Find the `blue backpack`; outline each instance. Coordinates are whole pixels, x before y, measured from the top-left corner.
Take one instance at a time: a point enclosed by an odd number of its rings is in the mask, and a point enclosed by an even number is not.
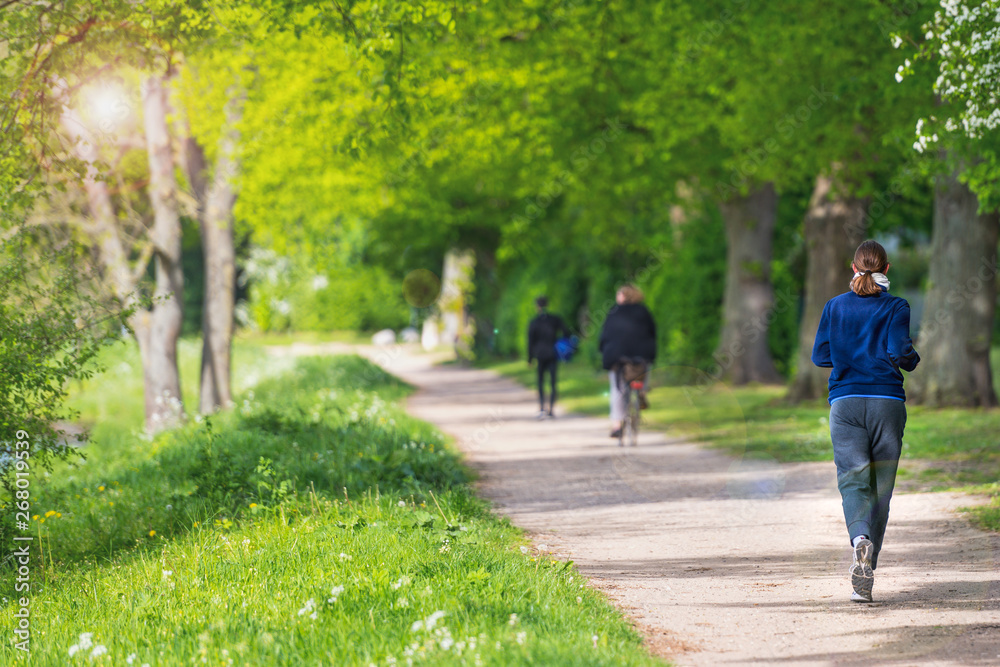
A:
[[[572,359],[579,347],[579,339],[576,335],[568,337],[564,337],[557,340],[555,344],[555,349],[557,357],[559,361],[567,362]]]

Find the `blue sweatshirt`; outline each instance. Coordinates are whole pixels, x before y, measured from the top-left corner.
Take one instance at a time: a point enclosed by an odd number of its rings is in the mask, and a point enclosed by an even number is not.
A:
[[[848,292],[829,300],[824,309],[815,339],[811,360],[818,366],[833,368],[829,381],[829,403],[848,397],[875,397],[905,400],[901,370],[913,371],[920,359],[912,344],[909,331],[910,308],[906,300],[891,295],[883,289],[881,293],[864,297]]]

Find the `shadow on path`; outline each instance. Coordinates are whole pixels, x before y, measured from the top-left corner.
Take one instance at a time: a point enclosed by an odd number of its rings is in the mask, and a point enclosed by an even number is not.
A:
[[[641,432],[639,448],[619,449],[607,435],[607,420],[558,413],[556,420],[534,421],[537,406],[535,394],[491,372],[433,365],[419,355],[393,350],[386,368],[420,389],[409,401],[409,411],[452,435],[480,476],[478,488],[504,514],[548,545],[557,557],[572,558],[584,575],[622,607],[650,639],[650,647],[682,665],[832,665],[836,664],[975,665],[1000,664],[1000,538],[974,530],[955,510],[978,500],[955,493],[897,494],[875,583],[875,604],[850,603],[850,552],[832,463],[788,464],[743,460],[657,433]]]

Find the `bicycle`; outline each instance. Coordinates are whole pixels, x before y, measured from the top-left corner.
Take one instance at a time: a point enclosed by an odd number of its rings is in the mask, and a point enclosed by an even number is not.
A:
[[[629,446],[637,446],[637,441],[640,423],[641,395],[645,385],[645,376],[648,371],[648,365],[645,360],[637,358],[632,359],[623,358],[617,366],[617,379],[619,391],[625,396],[626,409],[619,436],[619,446],[624,447],[627,441]]]

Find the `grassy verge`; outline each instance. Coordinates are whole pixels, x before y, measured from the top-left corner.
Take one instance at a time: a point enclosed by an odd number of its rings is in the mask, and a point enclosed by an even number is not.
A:
[[[649,410],[644,413],[648,426],[680,437],[722,448],[734,455],[789,461],[812,461],[833,460],[828,421],[829,407],[825,400],[792,406],[784,402],[785,388],[769,386],[731,388],[721,383],[698,387],[668,386],[654,374]],[[909,405],[900,476],[901,488],[917,490],[938,490],[960,488],[966,492],[991,494],[992,505],[970,509],[974,521],[985,528],[1000,531],[1000,450],[996,447],[1000,424],[1000,410],[932,409]],[[574,362],[560,367],[560,403],[567,409],[593,415],[607,415],[608,376],[581,362]],[[535,370],[520,362],[493,362],[486,365],[530,387],[536,386]]]
[[[640,638],[601,595],[589,589],[573,567],[527,545],[517,530],[492,515],[467,489],[468,473],[434,428],[407,416],[397,404],[410,388],[357,357],[312,358],[295,362],[271,358],[251,346],[237,351],[246,373],[237,384],[247,387],[235,410],[148,440],[138,436],[141,396],[129,383],[132,350],[117,350],[118,365],[85,387],[76,403],[96,425],[86,461],[58,467],[46,481],[34,480],[30,606],[31,663],[39,665],[94,664],[176,665],[193,663],[254,665],[355,664],[660,664],[645,653]],[[0,630],[13,637],[17,593],[12,561],[7,559],[0,585],[4,608]],[[4,665],[23,657],[8,640],[0,649]],[[197,347],[183,348],[185,377],[193,377],[190,355]]]
[[[331,331],[327,332],[291,332],[287,333],[265,332],[242,332],[238,335],[242,341],[256,345],[281,346],[296,344],[312,344],[335,343],[358,344],[371,344],[371,337],[375,332]]]

